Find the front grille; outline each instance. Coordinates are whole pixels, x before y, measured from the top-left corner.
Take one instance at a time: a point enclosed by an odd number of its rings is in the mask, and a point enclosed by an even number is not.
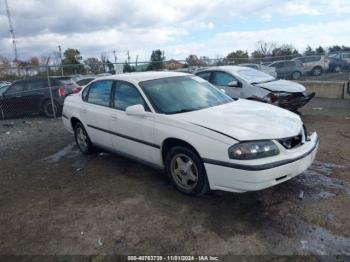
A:
[[[300,133],[299,135],[292,137],[280,139],[278,139],[278,141],[281,145],[287,149],[292,149],[302,144],[302,134]]]

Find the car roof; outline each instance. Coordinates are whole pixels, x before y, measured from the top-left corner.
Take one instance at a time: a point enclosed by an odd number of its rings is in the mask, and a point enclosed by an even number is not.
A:
[[[206,68],[207,69],[198,70],[194,73],[197,73],[207,71],[219,71],[217,70],[223,71],[234,72],[238,72],[238,71],[243,69],[245,70],[250,69],[255,70],[253,69],[248,67],[242,66],[224,65],[226,66],[217,66]]]
[[[147,72],[137,72],[120,74],[108,76],[99,77],[95,80],[121,80],[133,82],[138,83],[144,81],[152,80],[170,77],[183,76],[187,76],[191,74],[179,72],[159,71],[149,71]]]

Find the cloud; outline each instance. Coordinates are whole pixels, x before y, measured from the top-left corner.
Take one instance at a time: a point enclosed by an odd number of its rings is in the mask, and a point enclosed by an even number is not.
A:
[[[314,1],[308,0],[301,1],[259,0],[242,1],[238,0],[179,0],[175,1],[157,0],[148,1],[144,0],[127,1],[123,0],[80,0],[8,0],[10,7],[17,37],[20,57],[25,58],[29,56],[56,51],[59,44],[64,48],[73,47],[79,49],[84,57],[95,56],[105,52],[112,56],[111,50],[117,49],[120,59],[124,61],[126,50],[130,50],[133,57],[139,54],[139,59],[148,59],[151,51],[157,48],[164,49],[167,57],[185,58],[189,53],[197,53],[201,55],[214,56],[220,53],[225,54],[235,49],[252,50],[257,40],[292,43],[300,50],[308,44],[312,46],[349,43],[348,36],[349,21],[342,17],[350,13],[350,2],[346,0],[335,0],[331,1],[321,0]],[[8,30],[8,23],[5,10],[0,9],[0,45],[1,55],[12,56],[12,48]],[[305,17],[331,17],[334,21],[310,24],[302,22]],[[278,25],[285,17],[297,17],[298,25],[282,27]],[[243,23],[248,24],[252,21],[261,21],[266,23],[252,23],[251,30],[243,30],[238,27]]]

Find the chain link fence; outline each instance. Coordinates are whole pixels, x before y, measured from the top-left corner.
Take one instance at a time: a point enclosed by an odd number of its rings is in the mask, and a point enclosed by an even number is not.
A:
[[[13,67],[0,66],[0,118],[1,127],[0,132],[5,132],[17,122],[26,123],[37,117],[44,117],[54,119],[60,117],[64,100],[67,94],[78,92],[84,86],[97,77],[112,74],[119,74],[129,72],[141,72],[153,70],[166,71],[164,70],[192,73],[196,70],[206,67],[229,65],[240,65],[257,69],[272,75],[277,78],[297,80],[342,81],[347,81],[350,77],[350,54],[343,54],[300,56],[281,56],[258,58],[236,57],[210,59],[204,58],[190,57],[186,60],[153,61],[114,63],[105,63],[99,62],[84,64],[52,65]]]

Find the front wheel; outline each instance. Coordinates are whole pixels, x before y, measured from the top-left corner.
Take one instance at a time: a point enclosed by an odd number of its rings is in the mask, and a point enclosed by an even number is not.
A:
[[[301,77],[301,73],[298,71],[294,71],[296,72],[293,72],[291,76],[292,80],[296,80],[300,78]]]
[[[195,196],[202,195],[209,191],[209,185],[205,169],[202,161],[198,155],[189,148],[181,146],[176,146],[171,149],[167,155],[166,160],[166,171],[168,175],[171,179],[176,188],[183,193],[188,195]]]

